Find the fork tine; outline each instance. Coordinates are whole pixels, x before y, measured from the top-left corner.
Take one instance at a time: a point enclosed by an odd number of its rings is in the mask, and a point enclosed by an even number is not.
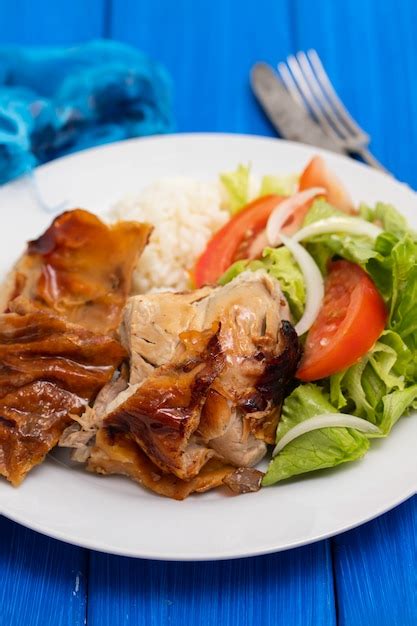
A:
[[[337,112],[350,132],[357,134],[361,134],[364,138],[369,139],[367,134],[356,122],[349,113],[336,93],[316,51],[314,49],[310,49],[307,53],[307,57],[319,83],[328,100]]]
[[[340,138],[335,129],[331,124],[319,105],[318,105],[315,97],[303,73],[297,58],[293,56],[289,56],[287,59],[287,63],[300,93],[304,99],[310,111],[313,115],[326,131],[330,135],[336,139]]]
[[[345,141],[352,133],[351,129],[346,127],[343,122],[331,106],[321,85],[313,71],[305,52],[299,51],[296,56],[298,63],[306,81],[316,101],[317,105],[320,110],[326,117],[335,130]]]
[[[305,103],[299,92],[292,76],[287,66],[284,62],[280,62],[277,67],[278,71],[285,86],[287,90],[296,102],[305,108]]]

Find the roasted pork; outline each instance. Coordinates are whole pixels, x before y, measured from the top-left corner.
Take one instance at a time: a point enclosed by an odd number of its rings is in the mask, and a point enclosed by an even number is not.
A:
[[[64,429],[72,422],[72,416],[81,414],[103,386],[110,381],[126,354],[120,343],[111,337],[97,334],[65,320],[47,311],[35,309],[31,305],[21,300],[15,302],[16,311],[0,315],[0,473],[17,486],[31,468],[43,460],[44,456],[57,442]]]
[[[64,430],[85,414],[101,389],[117,377],[116,370],[128,355],[116,337],[124,305],[130,290],[132,272],[151,230],[150,226],[124,221],[109,227],[95,216],[85,211],[75,209],[57,217],[43,235],[28,244],[27,250],[3,285],[0,320],[0,473],[15,485],[19,484],[31,468],[42,461],[49,450],[56,445]]]
[[[99,333],[113,333],[119,326],[123,308],[130,293],[133,270],[151,232],[150,225],[124,221],[108,226],[96,216],[84,210],[77,209],[60,214],[39,238],[29,242],[26,252],[16,265],[3,290],[3,310],[7,310],[9,302],[20,295],[42,308],[50,309],[67,320]]]
[[[121,334],[130,355],[130,385],[109,404],[107,414],[98,420],[98,436],[88,462],[88,469],[102,473],[120,473],[123,460],[123,445],[130,453],[121,473],[128,474],[159,493],[180,498],[201,487],[174,491],[163,486],[167,480],[195,481],[205,469],[206,479],[215,460],[216,477],[207,488],[218,485],[237,467],[254,465],[266,454],[266,443],[273,443],[279,415],[279,408],[299,362],[300,348],[297,336],[289,320],[289,311],[278,282],[262,271],[245,273],[224,287],[206,287],[190,293],[164,293],[135,296],[129,300],[125,311]],[[143,469],[147,457],[151,462],[158,489]],[[139,464],[134,463],[135,453],[141,460]],[[220,478],[219,467],[225,470]]]

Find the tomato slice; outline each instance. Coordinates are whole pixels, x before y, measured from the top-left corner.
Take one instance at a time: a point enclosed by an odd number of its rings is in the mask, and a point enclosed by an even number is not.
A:
[[[324,187],[327,191],[327,199],[330,204],[335,207],[350,214],[356,214],[351,197],[339,179],[327,166],[323,158],[319,156],[315,156],[310,161],[301,175],[299,183],[299,191],[313,187]]]
[[[369,276],[357,265],[344,260],[332,262],[325,286],[325,294],[322,308],[307,336],[304,355],[296,376],[303,381],[317,380],[341,371],[357,362],[374,344],[384,329],[386,320],[386,312],[383,300]]]
[[[250,243],[265,227],[271,213],[284,198],[277,195],[269,195],[254,200],[238,213],[219,230],[209,241],[205,250],[198,260],[194,270],[194,281],[197,287],[207,284],[215,283],[218,279],[238,257],[239,252],[244,245],[247,249]],[[245,257],[242,253],[241,258]]]

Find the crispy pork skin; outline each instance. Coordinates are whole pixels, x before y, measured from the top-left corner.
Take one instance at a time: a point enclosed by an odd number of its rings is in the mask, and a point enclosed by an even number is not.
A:
[[[109,226],[90,213],[77,209],[59,215],[39,238],[29,243],[26,252],[6,279],[2,289],[0,323],[0,473],[15,485],[19,484],[31,468],[42,461],[48,451],[56,445],[64,430],[71,426],[73,439],[81,428],[73,419],[86,423],[93,402],[99,392],[113,381],[116,370],[128,355],[116,337],[121,317],[130,289],[132,272],[152,230],[150,226],[133,222],[121,222]],[[94,436],[96,430],[91,427],[89,437]]]
[[[112,442],[116,436],[119,448],[122,440],[138,447],[163,476],[173,475],[184,482],[194,480],[214,459],[229,468],[225,475],[231,474],[230,468],[254,465],[266,454],[266,443],[273,443],[281,405],[300,358],[300,347],[297,336],[290,322],[288,307],[277,281],[262,271],[245,273],[224,287],[206,288],[190,293],[165,293],[136,296],[130,299],[126,307],[122,329],[122,338],[130,354],[130,387],[110,404],[89,461],[89,470],[107,472],[102,462],[99,470],[96,461],[101,457],[100,442],[106,441],[106,468],[110,468],[112,456]],[[146,486],[153,488],[151,483],[143,481]],[[119,450],[116,458],[121,461]]]
[[[207,446],[201,445],[194,435],[199,426],[202,408],[206,400],[208,389],[224,366],[218,340],[218,332],[210,330],[201,332],[201,351],[196,354],[194,346],[187,348],[180,356],[155,370],[128,399],[118,406],[104,419],[104,425],[114,431],[128,433],[141,447],[147,455],[162,471],[174,473],[178,478],[187,479],[195,477],[204,465],[214,454]]]
[[[9,301],[21,295],[43,308],[48,308],[72,322],[99,333],[112,333],[118,328],[126,300],[130,292],[132,272],[151,232],[150,225],[124,221],[108,226],[96,216],[84,210],[77,209],[60,214],[39,238],[29,242],[26,252],[18,262],[12,274],[6,281],[5,292]],[[3,302],[5,311],[9,302]]]
[[[125,350],[118,341],[108,336],[96,334],[78,325],[72,324],[49,312],[37,309],[28,303],[20,300],[15,302],[17,311],[0,315],[0,473],[15,485],[19,484],[30,469],[42,461],[45,455],[57,442],[63,430],[71,421],[71,416],[81,414],[103,386],[111,380],[116,369],[126,356]]]
[[[178,500],[182,500],[194,492],[204,492],[222,485],[224,480],[229,474],[233,473],[235,468],[217,459],[212,458],[204,465],[198,475],[189,480],[183,480],[171,473],[162,472],[132,439],[118,432],[113,432],[109,429],[101,429],[97,435],[97,440],[88,462],[88,468],[97,473],[106,475],[117,474],[129,477],[157,494]]]

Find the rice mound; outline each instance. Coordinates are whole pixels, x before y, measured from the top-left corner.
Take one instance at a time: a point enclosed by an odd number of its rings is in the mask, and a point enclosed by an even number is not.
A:
[[[229,218],[229,213],[222,206],[222,190],[219,183],[198,181],[187,178],[166,178],[153,183],[140,194],[127,196],[118,202],[111,213],[118,219],[148,222],[154,226],[150,240],[143,253],[134,272],[132,289],[134,293],[142,293],[165,290],[184,290],[190,288],[190,271],[211,237]]]

